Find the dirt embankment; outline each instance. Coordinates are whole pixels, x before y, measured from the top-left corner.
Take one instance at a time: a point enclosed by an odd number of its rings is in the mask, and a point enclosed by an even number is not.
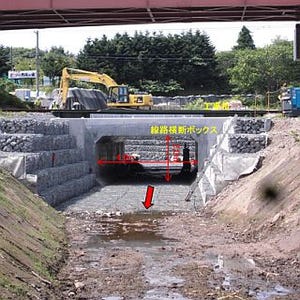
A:
[[[63,258],[65,254],[63,250],[65,242],[64,225],[64,217],[57,212],[38,197],[34,195],[24,186],[18,181],[4,171],[0,169],[0,233],[1,237],[0,242],[0,299],[55,299],[53,292],[56,284],[55,277]]]
[[[300,119],[292,119],[278,119],[274,121],[274,126],[269,135],[271,143],[263,152],[264,157],[261,168],[251,175],[241,179],[226,188],[211,204],[214,213],[231,221],[244,224],[244,235],[256,241],[266,238],[273,238],[279,251],[293,251],[300,250]]]
[[[176,237],[180,242],[177,247],[178,256],[191,258],[189,263],[177,268],[176,272],[182,276],[189,284],[182,288],[182,293],[194,299],[240,299],[299,299],[300,291],[300,119],[276,119],[269,135],[271,143],[263,152],[264,157],[261,168],[254,173],[239,180],[229,185],[217,196],[213,199],[205,209],[195,216],[176,216],[165,221],[165,234],[172,237],[176,231]],[[204,284],[201,289],[197,288]]]

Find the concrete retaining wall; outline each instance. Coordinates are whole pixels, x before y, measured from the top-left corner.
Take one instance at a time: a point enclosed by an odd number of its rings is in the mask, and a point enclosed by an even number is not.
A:
[[[230,181],[238,179],[242,175],[249,174],[255,170],[260,160],[260,156],[259,151],[265,148],[268,144],[268,137],[266,132],[271,128],[271,119],[239,118],[232,125],[231,120],[225,122],[223,128],[223,134],[218,135],[217,140],[217,144],[210,150],[210,159],[208,159],[205,165],[205,171],[199,181],[198,185],[203,203],[205,204],[208,198],[215,195],[221,191]]]
[[[21,166],[30,187],[47,201],[50,205],[55,205],[88,191],[95,185],[95,175],[90,174],[90,166],[88,162],[83,160],[83,150],[77,148],[75,137],[69,134],[69,124],[64,120],[57,119],[53,120],[17,119],[0,119],[0,149],[5,157],[5,152],[10,156],[21,157],[25,164]]]

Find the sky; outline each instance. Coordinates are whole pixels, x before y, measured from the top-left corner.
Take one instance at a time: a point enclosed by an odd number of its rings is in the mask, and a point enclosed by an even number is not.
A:
[[[256,47],[262,47],[271,43],[275,38],[279,36],[284,39],[293,40],[294,34],[295,22],[240,22],[218,23],[213,22],[209,23],[180,23],[158,24],[115,26],[104,26],[68,28],[40,29],[39,34],[40,40],[39,45],[41,50],[48,50],[53,46],[61,46],[66,50],[76,55],[84,46],[88,38],[94,39],[99,38],[104,34],[111,38],[117,33],[123,33],[127,32],[130,36],[136,31],[162,32],[164,34],[175,34],[190,30],[199,30],[206,33],[215,47],[217,51],[222,51],[231,50],[236,43],[239,32],[244,24],[251,32]],[[34,29],[26,30],[4,31],[0,31],[0,45],[11,47],[17,47],[34,48],[36,44],[36,34]]]

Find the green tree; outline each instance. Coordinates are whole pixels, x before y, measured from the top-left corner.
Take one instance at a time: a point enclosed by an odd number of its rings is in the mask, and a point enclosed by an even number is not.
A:
[[[184,89],[185,93],[205,91],[209,91],[217,86],[216,82],[219,78],[216,68],[217,64],[215,54],[215,50],[207,36],[199,31],[194,32],[190,31],[185,33],[165,36],[161,33],[152,33],[154,34],[136,32],[132,37],[127,34],[117,34],[114,38],[110,40],[105,36],[100,39],[88,40],[82,51],[78,54],[77,61],[78,67],[82,69],[106,73],[113,78],[119,83],[127,84],[139,89],[148,86],[157,91],[162,90],[162,92],[171,94],[178,90]]]
[[[56,81],[57,76],[59,78],[61,77],[62,69],[65,67],[73,67],[75,64],[75,59],[73,55],[67,52],[61,47],[53,47],[49,50],[51,51],[46,52],[44,56],[41,61],[41,67],[45,75],[49,77],[51,81],[53,86],[56,86],[57,82]]]
[[[299,77],[300,66],[298,62],[293,62],[293,49],[292,42],[277,39],[279,40],[274,41],[272,45],[254,50],[248,50],[250,49],[236,51],[235,57],[236,59],[236,63],[233,67],[229,69],[230,79],[231,84],[235,87],[235,90],[243,93],[252,92],[265,94],[268,91],[273,91],[278,90],[283,83],[287,83],[288,84],[293,81],[296,81]]]
[[[0,45],[0,76],[7,76],[7,73],[10,69],[10,63],[9,48],[5,47]]]
[[[36,68],[36,50],[35,48],[31,48],[15,47],[17,48],[12,48],[12,61],[13,69],[17,71],[28,70],[35,70]],[[19,84],[23,87],[27,87],[30,88],[34,86],[34,79],[20,79],[22,80],[17,80],[18,84]],[[44,54],[44,51],[40,50],[40,57],[42,58]],[[40,72],[40,80],[42,77],[44,72]]]
[[[217,71],[219,75],[219,78],[217,82],[218,86],[218,92],[221,93],[231,93],[232,87],[230,83],[230,75],[228,71],[229,70],[235,66],[236,60],[235,51],[224,51],[220,52],[217,52],[216,55],[217,67]]]
[[[36,68],[36,50],[33,48],[28,48],[18,47],[16,48],[12,48],[12,62],[14,69],[19,71],[24,70],[35,70]],[[39,55],[43,55],[43,51],[41,51]]]
[[[239,33],[239,34],[236,47],[235,45],[234,48],[234,50],[255,49],[255,45],[249,29],[245,26],[244,25]]]
[[[179,83],[172,79],[167,82],[163,82],[148,80],[142,81],[140,85],[140,88],[149,92],[154,95],[165,95],[174,96],[179,93],[178,92],[183,90]]]

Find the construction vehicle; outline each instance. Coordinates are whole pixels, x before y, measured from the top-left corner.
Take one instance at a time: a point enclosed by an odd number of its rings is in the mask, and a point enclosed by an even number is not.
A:
[[[283,87],[280,95],[279,98],[281,101],[283,115],[294,117],[295,116],[300,116],[300,87],[294,87],[286,88],[288,87]]]
[[[70,84],[70,80],[80,81],[92,83],[97,83],[102,85],[106,87],[106,101],[108,107],[119,108],[146,108],[151,109],[153,105],[153,100],[151,94],[142,93],[136,94],[129,94],[128,86],[124,85],[119,85],[109,76],[107,74],[87,71],[78,69],[68,68],[64,68],[62,72],[61,82],[60,83],[59,108],[64,109],[70,109],[67,104],[68,91]],[[80,103],[80,99],[76,100]]]

